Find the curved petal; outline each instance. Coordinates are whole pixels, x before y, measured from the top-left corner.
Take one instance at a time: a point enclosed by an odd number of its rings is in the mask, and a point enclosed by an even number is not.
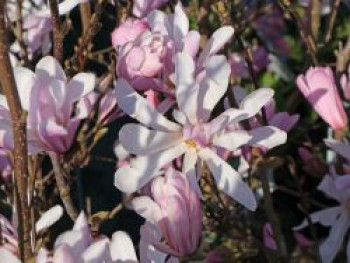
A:
[[[211,37],[203,49],[198,59],[197,66],[200,70],[201,69],[206,66],[209,57],[217,52],[230,40],[234,33],[234,28],[230,26],[225,26],[216,30]]]
[[[30,70],[26,68],[22,67],[15,67],[14,70],[14,75],[17,88],[19,97],[23,108],[24,110],[29,111],[29,108],[31,103],[31,99],[36,99],[31,96],[32,89],[36,83],[36,77],[34,73]]]
[[[65,82],[67,81],[65,73],[58,61],[55,58],[51,56],[47,56],[43,58],[37,63],[35,70],[35,74],[38,78],[40,80],[44,83],[49,81],[52,79],[56,79]]]
[[[269,149],[273,148],[277,146],[285,143],[287,139],[287,133],[284,131],[275,127],[271,126],[264,126],[251,130],[250,132],[253,138],[249,141],[249,145],[263,147]]]
[[[124,148],[129,152],[138,155],[147,155],[164,150],[177,145],[181,143],[182,135],[179,133],[168,133],[159,131],[151,130],[141,125],[137,124],[127,124],[122,127],[119,133],[119,139]]]
[[[207,148],[199,152],[199,156],[205,161],[213,175],[217,184],[218,188],[223,191],[235,200],[244,206],[248,209],[253,211],[257,208],[257,203],[254,195],[252,191],[247,184],[243,182],[239,174],[228,164],[211,150]]]
[[[89,1],[90,0],[66,0],[64,1],[58,5],[58,9],[59,15],[63,15],[68,13],[74,8],[81,3],[85,3]],[[49,17],[51,16],[50,10],[47,8],[43,10],[35,13],[36,16]]]
[[[350,160],[350,145],[341,142],[336,140],[330,139],[325,139],[324,141],[326,145],[336,152],[337,153],[348,160]]]
[[[72,251],[69,246],[63,245],[62,245],[55,250],[52,260],[52,262],[59,263],[82,263],[81,260],[73,255]],[[46,260],[45,263],[47,262]]]
[[[152,32],[159,32],[163,35],[169,35],[171,32],[171,26],[167,15],[163,12],[158,10],[155,10],[150,13],[149,13],[147,17],[147,21],[149,25],[152,30]]]
[[[145,125],[154,129],[162,131],[178,131],[182,128],[178,125],[168,120],[162,115],[158,111],[148,104],[147,100],[141,96],[128,84],[126,80],[122,79],[118,79],[116,86],[116,94],[119,107],[127,114],[132,117],[136,119]]]
[[[274,92],[272,89],[268,88],[261,88],[254,91],[249,94],[242,100],[240,104],[240,108],[248,112],[249,113],[249,117],[251,117],[257,114],[261,109],[264,105],[265,105],[273,98]]]
[[[109,249],[109,243],[107,238],[103,239],[95,242],[91,245],[82,253],[81,257],[84,263],[94,263],[107,262],[111,262],[111,257]]]
[[[179,50],[181,50],[183,42],[184,37],[186,36],[189,31],[189,22],[186,14],[180,1],[175,6],[173,21],[173,39],[175,42],[175,47]]]
[[[214,145],[222,147],[228,150],[233,151],[242,146],[246,144],[254,137],[247,132],[243,130],[239,130],[241,131],[234,131],[226,133],[218,134],[215,135],[213,139],[213,143]]]
[[[71,251],[75,258],[78,258],[88,246],[87,242],[84,240],[84,236],[82,232],[80,231],[67,231],[58,236],[56,240],[54,245],[55,249],[63,245],[67,245],[71,250]]]
[[[142,196],[140,197],[134,198],[133,200],[128,203],[127,207],[133,210],[138,214],[144,218],[149,222],[156,225],[161,219],[161,212],[160,208],[157,203],[153,201],[150,197],[146,196]]]
[[[51,208],[43,214],[37,222],[36,221],[35,228],[37,233],[44,229],[49,227],[54,224],[62,217],[63,213],[63,208],[59,205],[57,205]]]
[[[77,101],[88,94],[93,91],[96,84],[96,77],[94,74],[90,73],[79,73],[73,77],[70,81],[67,86],[67,103],[73,103]]]
[[[338,190],[336,187],[334,178],[328,175],[326,175],[318,186],[317,189],[321,191],[330,197],[338,201],[338,202],[342,202],[342,194],[343,192]]]
[[[342,209],[338,206],[335,207],[333,207],[322,210],[311,214],[310,217],[312,223],[319,223],[325,226],[330,226],[334,225]],[[293,228],[293,230],[297,231],[308,226],[309,225],[307,220],[305,218],[302,223],[299,225]]]
[[[180,145],[170,148],[164,151],[159,152],[146,156],[137,157],[131,161],[131,166],[124,166],[117,170],[115,174],[115,186],[123,192],[128,193],[132,193],[138,190],[148,182],[154,177],[157,176],[157,172],[163,167],[174,159],[178,157],[183,154],[186,150],[186,146],[184,144],[180,144]]]
[[[189,120],[192,124],[196,124],[198,120],[197,119],[198,97],[199,87],[197,83],[195,83],[194,77],[195,67],[193,59],[188,53],[182,52],[183,53],[178,53],[175,59],[175,81],[176,89],[175,89],[177,101],[180,111],[184,112]]]
[[[350,225],[350,217],[347,211],[344,211],[340,216],[331,229],[328,238],[321,244],[319,249],[322,262],[327,263],[331,263],[335,257],[341,246],[343,242],[346,233]]]
[[[112,239],[110,247],[112,260],[113,263],[120,263],[124,262],[131,263],[138,263],[137,258],[134,246],[131,239],[127,233],[122,231],[117,231],[112,235]]]
[[[193,57],[195,57],[197,55],[200,45],[200,35],[198,31],[191,30],[188,34],[187,34],[183,40],[183,44],[184,44],[182,52],[183,51],[184,51],[191,55]]]
[[[205,75],[204,79],[200,82],[199,99],[199,105],[198,114],[200,117],[202,122],[207,122],[213,109],[226,92],[228,87],[230,73],[231,71],[230,67],[225,56],[214,56],[209,59],[207,67],[205,69]]]

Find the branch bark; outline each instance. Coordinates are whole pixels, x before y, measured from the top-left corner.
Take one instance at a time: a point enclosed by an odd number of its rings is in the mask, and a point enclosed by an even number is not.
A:
[[[54,56],[62,65],[63,59],[63,39],[64,37],[61,29],[61,25],[59,15],[58,4],[57,0],[49,0],[49,4],[53,26],[53,39],[54,51],[53,49]]]
[[[12,120],[13,135],[14,141],[14,166],[16,202],[19,225],[18,229],[19,235],[19,239],[20,255],[23,262],[30,258],[32,253],[30,243],[30,219],[30,212],[28,204],[27,195],[28,164],[27,151],[26,124],[26,113],[22,109],[16,85],[12,68],[8,54],[9,51],[7,41],[5,15],[6,1],[0,1],[0,82],[7,100]]]

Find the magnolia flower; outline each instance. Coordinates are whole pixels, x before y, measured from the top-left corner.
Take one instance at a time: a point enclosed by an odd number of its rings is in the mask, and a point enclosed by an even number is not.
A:
[[[62,68],[55,58],[48,56],[40,60],[36,66],[35,72],[23,67],[18,67],[14,69],[14,74],[18,91],[23,109],[28,112],[27,124],[28,142],[28,149],[30,153],[35,153],[41,151],[50,151],[58,153],[64,153],[70,148],[74,140],[75,134],[82,119],[86,118],[90,109],[81,104],[74,108],[74,104],[94,89],[95,83],[95,75],[88,73],[80,73],[76,75],[68,82],[65,74]],[[0,99],[0,121],[2,128],[3,135],[0,143],[2,147],[9,149],[13,149],[13,140],[11,124],[11,120],[5,97],[1,94]]]
[[[326,122],[335,130],[340,130],[344,129],[347,125],[347,116],[344,110],[336,85],[334,77],[332,71],[329,67],[311,67],[306,73],[306,75],[298,75],[296,82],[299,89],[303,94],[319,115]]]
[[[113,234],[111,241],[107,238],[102,237],[102,238],[95,240],[92,239],[88,222],[83,212],[82,212],[77,219],[72,230],[65,232],[58,237],[55,242],[53,256],[51,257],[46,249],[42,248],[39,252],[36,259],[36,263],[46,263],[50,262],[57,263],[90,263],[94,262],[98,263],[103,262],[115,263],[120,262],[137,263],[137,259],[133,244],[129,236],[125,232],[119,231]]]
[[[336,256],[337,253],[341,247],[347,232],[350,226],[350,211],[349,207],[350,195],[350,175],[339,176],[334,173],[330,175],[326,175],[318,187],[319,190],[323,192],[328,196],[339,201],[339,206],[328,208],[314,213],[310,215],[311,223],[318,223],[331,228],[328,236],[322,243],[319,249],[322,262],[327,263],[332,262]],[[307,220],[304,220],[301,225],[294,228],[294,230],[298,230],[308,226]],[[346,249],[348,260],[350,259],[350,243],[349,240]]]
[[[138,156],[130,161],[130,165],[121,167],[115,174],[115,185],[124,192],[129,193],[135,192],[156,176],[158,171],[167,164],[178,157],[184,155],[183,170],[185,174],[189,173],[192,181],[196,182],[194,167],[199,159],[203,160],[211,171],[219,188],[234,199],[253,211],[256,207],[256,201],[251,190],[242,180],[237,172],[215,153],[218,146],[232,151],[245,144],[262,144],[269,147],[272,142],[275,146],[286,142],[286,133],[274,127],[263,127],[253,133],[242,130],[238,131],[226,132],[225,128],[228,124],[235,123],[254,116],[273,95],[273,91],[269,89],[260,89],[249,95],[242,102],[239,109],[229,109],[216,118],[209,121],[213,108],[226,93],[230,72],[230,68],[224,56],[213,56],[209,60],[205,73],[200,81],[194,80],[195,67],[193,59],[186,52],[178,54],[176,58],[175,90],[177,102],[179,109],[173,112],[173,116],[177,123],[167,119],[148,104],[144,98],[135,92],[125,80],[119,79],[117,83],[117,98],[120,108],[127,114],[143,124],[126,124],[120,131],[119,138],[122,145],[127,151]]]
[[[22,11],[23,27],[24,31],[23,40],[27,48],[30,55],[41,49],[43,54],[48,53],[51,47],[50,38],[50,33],[53,28],[50,11],[44,0],[33,0],[35,1],[24,0],[22,6]],[[88,2],[88,0],[66,0],[58,5],[59,14],[62,15],[66,14],[72,10],[77,4]],[[7,10],[8,16],[12,22],[18,20],[17,13],[17,0],[11,0],[7,2]],[[20,49],[19,43],[15,42],[11,47],[11,51],[18,52]]]
[[[151,198],[146,196],[135,198],[131,203],[130,207],[132,208],[149,222],[159,229],[166,242],[166,245],[159,240],[155,235],[148,235],[148,241],[158,250],[176,257],[185,257],[190,255],[197,249],[201,235],[202,224],[201,223],[202,216],[200,200],[196,190],[192,188],[189,179],[183,174],[170,167],[167,170],[164,177],[159,177],[153,180],[151,187]]]
[[[166,82],[173,82],[175,54],[178,52],[185,51],[193,57],[197,55],[199,49],[200,35],[197,31],[189,31],[189,21],[184,11],[180,2],[175,6],[175,11],[173,15],[168,15],[163,12],[157,10],[150,13],[146,19],[149,29],[144,31],[138,35],[135,40],[117,48],[119,53],[119,57],[116,69],[118,76],[127,80],[135,89],[142,90],[155,89],[163,92],[169,95],[173,95],[173,90],[166,87]],[[196,70],[197,76],[205,67],[208,59],[224,46],[232,36],[234,31],[229,25],[216,30],[203,49],[198,59]],[[137,32],[142,32],[140,28],[140,22],[134,22],[135,29],[131,30],[132,39]],[[119,32],[124,32],[124,23],[121,27],[116,29],[119,35],[125,35]],[[120,41],[124,42],[122,36],[119,37]]]
[[[160,7],[169,1],[170,0],[136,0],[134,1],[133,10],[133,14],[137,17],[144,17],[153,10],[158,8]]]
[[[344,95],[346,99],[350,100],[350,65],[348,68],[348,75],[344,74],[341,76],[340,83],[343,90]]]

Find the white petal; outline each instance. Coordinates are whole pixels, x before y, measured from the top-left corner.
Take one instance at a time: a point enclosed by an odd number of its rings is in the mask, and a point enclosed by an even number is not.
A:
[[[110,254],[109,247],[108,239],[106,238],[95,242],[86,249],[81,256],[82,259],[84,263],[99,263],[104,262],[109,263],[111,262],[111,258]]]
[[[211,150],[207,148],[199,152],[199,156],[205,161],[213,175],[217,184],[218,188],[223,191],[235,200],[244,206],[248,209],[253,211],[256,209],[257,205],[255,197],[252,191],[247,184],[243,182],[239,174],[228,164]]]
[[[274,92],[272,89],[268,88],[261,88],[254,91],[249,94],[242,100],[240,104],[240,108],[247,111],[249,113],[249,117],[251,117],[257,114],[261,109],[264,105],[265,105],[273,98]]]
[[[345,234],[346,234],[348,229],[350,225],[350,219],[349,215],[345,210],[340,216],[331,229],[328,237],[320,246],[320,250],[319,248],[321,258],[323,263],[331,263],[335,257],[341,246],[343,242]]]
[[[15,67],[14,70],[14,75],[18,92],[21,103],[24,110],[28,111],[30,106],[32,89],[36,82],[36,77],[34,73],[30,70],[26,68],[22,67]]]
[[[186,146],[183,144],[178,145],[178,146],[153,154],[146,156],[137,157],[131,161],[131,166],[126,166],[121,168],[116,171],[115,176],[115,186],[123,192],[128,193],[132,193],[138,190],[148,182],[154,177],[157,176],[157,172],[163,167],[170,162],[181,155],[186,151]]]
[[[56,205],[44,213],[36,223],[35,225],[36,231],[37,233],[44,229],[49,227],[55,223],[62,217],[63,213],[63,209],[60,205]]]
[[[67,231],[58,236],[58,237],[55,242],[54,247],[56,248],[64,244],[70,247],[75,257],[79,257],[81,254],[88,246],[87,242],[84,240],[84,236],[82,232],[80,231]]]
[[[325,226],[333,226],[336,221],[337,217],[338,217],[341,210],[341,209],[338,205],[337,207],[333,207],[322,210],[311,214],[310,217],[312,223],[319,223]],[[302,223],[299,225],[293,228],[293,230],[299,230],[308,226],[309,225],[307,220],[305,218]]]
[[[178,131],[182,128],[178,125],[168,120],[155,109],[149,105],[146,99],[141,96],[123,79],[118,79],[116,86],[116,94],[119,107],[127,114],[132,117],[139,121],[145,125],[157,130],[166,131]]]
[[[8,105],[7,101],[6,96],[5,96],[2,94],[0,94],[0,106],[4,107],[5,109],[9,109],[8,106]]]
[[[160,208],[157,203],[153,201],[150,197],[146,196],[140,196],[142,197],[137,197],[130,201],[127,206],[128,208],[133,210],[138,214],[144,218],[149,222],[156,225],[161,219],[161,213]]]
[[[198,100],[199,84],[195,83],[194,76],[195,67],[193,59],[189,54],[183,52],[177,54],[175,61],[175,74],[176,96],[178,104],[180,111],[185,113],[189,121],[193,124],[197,124],[197,116]]]
[[[182,171],[189,179],[190,185],[193,190],[201,197],[202,195],[201,189],[200,189],[196,173],[196,165],[198,157],[197,153],[195,149],[191,149],[187,150],[184,156],[183,163],[183,167]]]
[[[214,56],[209,59],[207,67],[205,69],[206,74],[204,79],[200,82],[199,99],[199,106],[198,113],[202,121],[205,122],[208,120],[213,109],[226,92],[228,87],[230,73],[231,71],[230,66],[224,56]]]
[[[271,126],[264,126],[251,130],[250,132],[253,138],[249,141],[249,145],[256,146],[264,147],[270,149],[277,146],[285,143],[287,139],[287,133],[284,131],[275,127]]]
[[[173,147],[177,145],[181,142],[182,136],[180,133],[168,133],[159,131],[151,130],[141,125],[137,124],[127,124],[122,127],[119,133],[119,139],[122,144],[127,151],[134,154],[139,155],[147,155]]]
[[[189,22],[186,14],[180,1],[175,6],[173,21],[173,38],[175,42],[175,45],[179,51],[182,47],[182,41],[189,31]]]
[[[342,202],[342,191],[339,191],[336,187],[334,178],[328,175],[326,175],[318,186],[317,189],[321,191],[330,197],[334,198],[335,199],[340,202]]]
[[[80,73],[76,75],[69,81],[69,82],[67,86],[68,91],[67,92],[67,102],[72,103],[76,102],[77,101],[86,95],[93,91],[96,84],[96,77],[94,74],[90,73]]]
[[[217,52],[230,40],[234,33],[234,28],[230,26],[224,26],[215,31],[205,46],[198,59],[198,63],[197,65],[199,69],[206,66],[207,61],[209,57]]]
[[[122,231],[118,231],[113,234],[111,243],[110,248],[111,252],[112,260],[113,263],[121,263],[125,262],[130,263],[138,263],[137,258],[134,246],[128,234]]]
[[[324,141],[326,145],[336,152],[337,153],[348,160],[350,160],[350,145],[341,142],[336,140],[330,139],[325,139]]]
[[[220,134],[216,134],[213,139],[213,143],[214,145],[222,147],[228,150],[233,151],[242,146],[243,145],[247,144],[250,139],[251,141],[252,136],[247,132],[242,130],[240,131],[236,131]]]
[[[54,57],[50,56],[46,56],[39,61],[36,66],[35,71],[36,76],[44,83],[45,81],[49,81],[51,79],[56,79],[65,82],[67,81],[66,76],[61,66],[57,60]]]
[[[152,32],[159,32],[163,35],[169,35],[171,32],[171,26],[169,22],[168,16],[163,12],[158,10],[153,10],[147,17],[147,21],[149,25],[152,30]]]
[[[58,7],[59,15],[63,15],[68,13],[74,8],[81,3],[85,3],[89,1],[90,0],[66,0],[64,1],[58,5]],[[51,15],[50,10],[46,8],[46,9],[35,13],[36,16],[50,17]]]
[[[1,262],[12,263],[21,263],[21,261],[13,254],[6,249],[2,247],[0,247],[0,256]]]

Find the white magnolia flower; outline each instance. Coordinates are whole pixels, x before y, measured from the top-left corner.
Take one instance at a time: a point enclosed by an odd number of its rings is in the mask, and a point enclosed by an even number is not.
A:
[[[138,120],[142,124],[127,124],[121,130],[119,136],[121,144],[128,152],[137,155],[129,164],[120,168],[115,175],[115,185],[122,191],[128,193],[135,192],[156,176],[159,170],[177,157],[184,155],[183,166],[183,172],[191,177],[192,183],[196,183],[195,165],[199,159],[205,162],[215,178],[218,188],[249,209],[254,211],[257,205],[252,191],[242,180],[240,174],[215,153],[218,147],[233,151],[243,145],[248,144],[260,145],[269,148],[271,143],[275,146],[284,143],[286,139],[286,133],[274,127],[260,127],[258,132],[239,130],[227,132],[225,128],[229,124],[235,123],[251,117],[258,113],[262,107],[273,95],[273,91],[269,89],[260,89],[250,94],[241,102],[240,109],[229,109],[214,119],[210,120],[212,110],[226,92],[230,73],[230,66],[224,56],[211,56],[200,80],[194,80],[195,65],[191,56],[186,53],[180,53],[176,56],[175,65],[175,80],[176,88],[175,92],[179,110],[173,111],[173,116],[177,123],[169,120],[148,104],[146,100],[132,89],[130,85],[123,79],[119,79],[117,83],[117,99],[120,107],[125,113]]]
[[[329,263],[333,261],[342,245],[346,234],[350,226],[350,175],[343,175],[341,176],[337,175],[333,169],[330,175],[326,175],[318,187],[318,189],[330,197],[338,201],[340,205],[328,208],[314,213],[310,215],[312,223],[318,223],[331,228],[328,237],[324,240],[319,249],[321,258],[323,263]],[[340,155],[350,161],[350,145],[333,140],[328,139],[324,143]],[[307,220],[304,220],[301,224],[293,229],[298,230],[308,226]],[[350,259],[350,241],[348,239],[346,249],[348,263]]]

